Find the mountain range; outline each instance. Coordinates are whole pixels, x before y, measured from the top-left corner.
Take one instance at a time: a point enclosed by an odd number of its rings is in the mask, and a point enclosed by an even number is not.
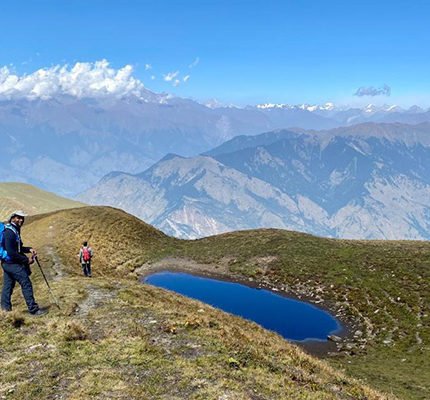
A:
[[[253,135],[277,129],[292,127],[307,129],[330,129],[342,126],[366,122],[383,122],[418,123],[430,121],[430,111],[415,106],[407,110],[394,106],[367,106],[363,108],[338,107],[330,103],[321,106],[270,104],[244,107],[204,105],[195,101],[152,92],[143,88],[138,96],[130,95],[119,97],[76,97],[64,94],[49,98],[3,98],[0,102],[0,139],[3,151],[0,160],[0,173],[3,181],[16,181],[30,183],[62,195],[73,196],[91,187],[106,174],[117,170],[135,174],[148,168],[168,153],[176,153],[186,157],[195,156],[209,150],[238,135]]]
[[[107,175],[95,186],[78,197],[88,204],[102,204],[120,207],[154,225],[169,234],[184,238],[196,238],[234,230],[267,227],[283,228],[332,237],[371,239],[430,239],[430,179],[427,172],[430,165],[430,123],[414,125],[375,123],[366,123],[323,131],[279,130],[253,136],[239,136],[199,156],[188,158],[172,154],[168,155],[141,174],[114,172]]]

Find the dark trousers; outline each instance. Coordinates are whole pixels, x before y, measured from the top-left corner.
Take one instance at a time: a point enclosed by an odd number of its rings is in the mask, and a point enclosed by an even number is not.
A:
[[[16,282],[18,282],[21,287],[22,293],[26,302],[29,312],[33,313],[40,309],[34,298],[32,284],[29,277],[30,273],[29,267],[18,264],[3,264],[3,285],[1,297],[1,309],[8,311],[12,310],[11,298]]]
[[[82,269],[85,276],[87,276],[91,277],[91,262],[85,262],[87,263],[82,263]]]

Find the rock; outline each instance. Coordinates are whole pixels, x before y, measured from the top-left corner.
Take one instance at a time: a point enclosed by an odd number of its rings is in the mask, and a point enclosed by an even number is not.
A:
[[[342,341],[342,340],[339,336],[333,335],[328,335],[327,338],[329,340],[337,343]]]
[[[359,330],[357,330],[356,332],[355,330],[354,337],[361,337],[363,334],[363,332]]]
[[[30,346],[27,350],[28,353],[34,352],[36,350],[41,347],[43,347],[43,344],[38,344]]]
[[[331,385],[330,388],[331,391],[335,393],[338,393],[343,390],[342,389],[340,386],[335,385]]]

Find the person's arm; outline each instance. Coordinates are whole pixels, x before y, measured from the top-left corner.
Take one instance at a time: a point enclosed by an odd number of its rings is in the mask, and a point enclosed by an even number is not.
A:
[[[79,260],[81,264],[83,263],[82,256],[83,258],[83,254],[82,247],[79,252]]]
[[[21,252],[24,253],[28,254],[29,253],[33,253],[35,250],[31,247],[27,247],[23,246],[22,241],[21,244]]]
[[[29,264],[29,259],[25,255],[18,253],[18,249],[16,237],[15,233],[9,229],[5,229],[4,234],[4,246],[7,253],[11,262],[19,264]]]
[[[32,248],[31,247],[23,246],[22,241],[21,243],[21,252],[24,253],[31,253]]]

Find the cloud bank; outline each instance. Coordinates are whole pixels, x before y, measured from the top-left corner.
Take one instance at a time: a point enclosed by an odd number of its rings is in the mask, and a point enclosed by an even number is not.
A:
[[[69,95],[80,98],[89,97],[106,97],[110,96],[119,97],[130,95],[142,97],[146,91],[142,82],[132,76],[133,68],[130,64],[118,69],[111,68],[107,60],[103,60],[92,63],[79,62],[72,66],[55,66],[38,70],[31,74],[20,76],[14,73],[7,67],[0,68],[0,99],[16,99],[20,98],[37,99],[48,99],[61,94]]]
[[[382,87],[378,88],[372,86],[368,87],[362,87],[358,88],[354,95],[355,96],[361,97],[366,96],[373,96],[371,97],[383,95],[386,96],[390,96],[391,94],[391,87],[386,84],[385,83]]]

